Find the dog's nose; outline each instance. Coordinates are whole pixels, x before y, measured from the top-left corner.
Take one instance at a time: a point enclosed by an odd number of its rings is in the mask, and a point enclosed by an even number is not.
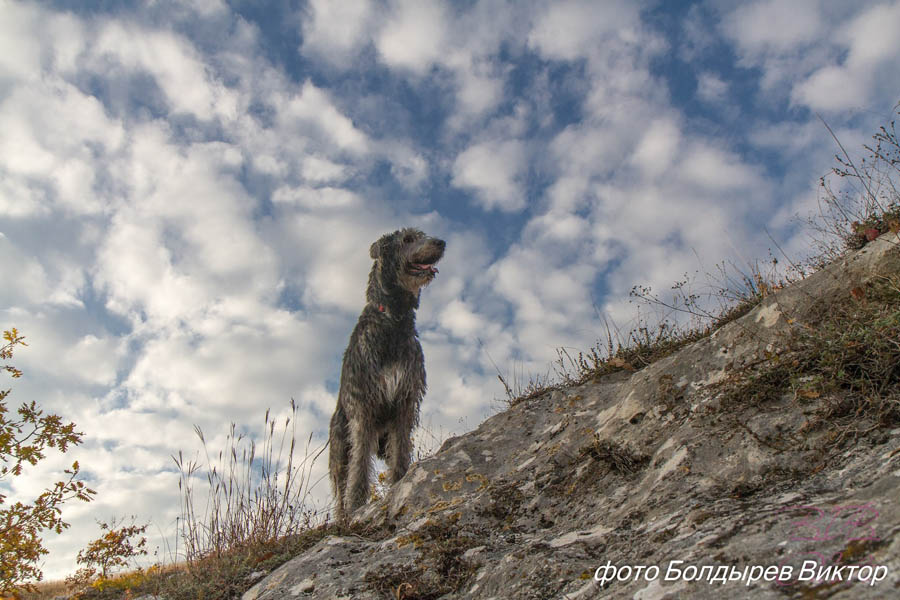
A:
[[[439,247],[442,252],[445,248],[446,244],[444,240],[436,239],[434,241],[435,245]]]

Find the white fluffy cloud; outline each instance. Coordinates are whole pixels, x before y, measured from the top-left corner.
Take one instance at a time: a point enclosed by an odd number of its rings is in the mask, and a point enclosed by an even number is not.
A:
[[[679,126],[670,119],[659,119],[652,122],[636,147],[632,160],[640,169],[649,175],[656,176],[666,172],[681,152],[681,136]]]
[[[4,174],[4,186],[9,194],[1,203],[8,215],[25,216],[45,212],[53,207],[77,214],[87,214],[101,212],[109,198],[96,188],[98,173],[97,157],[113,155],[119,150],[124,138],[124,131],[120,123],[106,115],[101,103],[95,98],[84,94],[67,82],[50,77],[48,81],[34,81],[16,87],[0,101],[0,127],[5,132],[0,141],[0,173]],[[77,120],[66,120],[62,115],[79,115]]]
[[[454,185],[473,189],[484,208],[511,211],[519,210],[525,206],[526,201],[521,179],[526,166],[527,155],[523,144],[516,139],[498,142],[485,142],[476,144],[466,149],[455,159],[453,167],[453,181]]]
[[[307,7],[307,14],[302,26],[303,34],[302,51],[312,53],[327,61],[340,66],[348,66],[355,54],[367,41],[367,28],[372,15],[372,4],[367,0],[350,0],[339,2],[327,0],[313,0]]]
[[[367,151],[369,143],[364,133],[360,132],[347,117],[337,109],[324,91],[307,81],[301,89],[299,94],[293,94],[286,99],[279,111],[279,124],[286,130],[301,136],[314,136],[323,138],[335,144],[341,150],[356,153],[363,153]]]
[[[149,72],[163,92],[171,111],[193,114],[202,119],[220,118],[235,118],[237,114],[237,99],[235,93],[224,85],[203,63],[203,59],[189,41],[171,32],[147,29],[140,26],[109,22],[98,31],[85,60],[87,67],[101,75],[113,73],[118,69]]]
[[[793,89],[792,98],[797,102],[816,110],[825,111],[845,110],[871,101],[871,90],[877,92],[878,88],[885,88],[891,93],[896,93],[895,82],[900,74],[896,59],[900,52],[900,41],[895,33],[900,25],[900,2],[889,5],[877,5],[864,12],[845,25],[838,28],[835,36],[847,54],[843,61],[817,68]]]
[[[394,11],[376,38],[376,46],[382,58],[389,66],[408,69],[420,75],[441,58],[445,50],[446,30],[446,9],[444,4],[435,0],[400,0],[393,5]]]
[[[754,52],[779,51],[792,51],[819,38],[825,26],[822,17],[822,2],[818,0],[798,0],[791,3],[790,10],[785,10],[785,6],[777,0],[764,0],[750,3],[743,3],[726,19],[725,24],[729,31],[736,39],[741,48]]]
[[[595,2],[588,0],[569,0],[545,5],[535,20],[535,24],[528,36],[528,43],[546,56],[554,59],[569,60],[591,55],[598,51],[598,45],[610,34],[634,41],[638,39],[632,28],[638,24],[638,4],[623,1]]]
[[[771,90],[783,85],[788,87],[791,101],[818,111],[837,111],[867,105],[877,96],[896,95],[896,89],[891,83],[899,73],[896,59],[900,46],[892,33],[900,24],[900,3],[861,3],[853,6],[812,0],[792,3],[790,11],[785,11],[782,3],[766,0],[741,5],[723,17],[723,30],[736,42],[743,64],[763,67],[763,89]]]

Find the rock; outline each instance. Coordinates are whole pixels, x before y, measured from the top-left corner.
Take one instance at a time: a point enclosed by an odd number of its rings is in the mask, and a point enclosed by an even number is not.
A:
[[[900,577],[900,427],[844,445],[807,426],[826,395],[785,393],[759,404],[732,395],[737,375],[789,356],[787,333],[815,322],[817,316],[849,298],[851,290],[900,271],[897,235],[888,234],[798,283],[769,295],[752,311],[693,344],[632,374],[624,370],[596,381],[549,392],[489,418],[474,431],[448,440],[437,454],[418,463],[382,499],[358,510],[353,521],[375,529],[371,536],[330,536],[274,571],[244,595],[244,600],[418,598],[478,599],[615,598],[645,599],[747,597],[781,599],[787,597],[882,598],[897,595]],[[773,573],[788,574],[792,576],[779,583]],[[594,573],[606,578],[602,588]],[[873,572],[881,581],[869,585]]]

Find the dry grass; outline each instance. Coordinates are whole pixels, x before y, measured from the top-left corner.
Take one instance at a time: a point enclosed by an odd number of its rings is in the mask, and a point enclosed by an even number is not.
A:
[[[48,600],[59,596],[63,596],[72,591],[64,580],[55,581],[39,582],[33,585],[33,590],[22,594],[23,600]]]
[[[900,139],[896,130],[896,121],[892,120],[888,125],[882,126],[872,139],[871,143],[863,146],[867,154],[859,160],[853,159],[829,127],[825,124],[842,152],[836,158],[838,164],[831,172],[832,177],[823,177],[820,181],[819,214],[809,219],[810,228],[817,234],[814,240],[820,251],[815,264],[819,265],[832,261],[848,250],[858,249],[879,235],[891,231],[895,233],[900,232]],[[900,116],[900,102],[894,109]]]
[[[507,404],[511,406],[535,398],[555,389],[599,380],[608,375],[620,371],[635,372],[707,336],[720,327],[746,314],[766,296],[803,276],[798,269],[789,275],[781,274],[777,269],[765,270],[757,264],[749,267],[747,272],[723,264],[719,266],[720,283],[713,286],[712,291],[702,295],[690,292],[690,281],[686,278],[673,286],[674,293],[670,299],[664,299],[654,293],[649,287],[637,286],[631,292],[632,299],[657,310],[658,318],[650,319],[639,315],[637,325],[624,335],[607,323],[605,340],[601,340],[587,351],[575,354],[564,348],[558,349],[553,375],[531,376],[524,385],[522,376],[517,376],[511,385],[498,371],[498,377],[504,387]],[[672,318],[673,312],[690,315],[685,324]]]
[[[310,436],[301,452],[296,442],[296,404],[291,401],[292,412],[280,428],[267,410],[265,417],[265,436],[260,446],[237,432],[233,423],[223,449],[211,457],[203,431],[196,430],[203,447],[204,461],[185,459],[182,453],[173,458],[180,471],[181,513],[176,551],[169,564],[123,573],[96,580],[76,596],[81,599],[117,599],[145,594],[161,595],[170,600],[223,600],[238,597],[264,575],[335,530],[309,506],[312,467],[320,451],[312,448]],[[29,599],[47,598],[61,588],[57,586],[42,586],[39,594]]]
[[[307,441],[303,457],[297,463],[298,449],[296,445],[296,404],[291,400],[292,416],[286,417],[280,437],[276,438],[276,424],[267,411],[265,415],[265,438],[258,454],[256,443],[237,433],[233,423],[226,440],[226,448],[219,452],[215,461],[211,459],[203,433],[196,427],[196,432],[204,448],[205,464],[185,460],[181,452],[174,460],[181,473],[179,486],[182,496],[182,509],[180,538],[184,544],[180,551],[188,564],[210,555],[223,555],[235,548],[266,544],[310,528],[315,522],[316,514],[308,508],[311,470],[318,451],[311,448],[312,434]],[[198,473],[205,473],[207,497],[202,514],[197,511],[194,487],[198,481]]]
[[[754,367],[737,372],[721,385],[721,408],[739,420],[741,411],[749,407],[758,407],[778,401],[789,394],[797,405],[808,406],[809,417],[800,430],[783,434],[781,441],[766,442],[782,450],[803,444],[809,433],[823,430],[828,434],[819,438],[823,460],[841,450],[844,445],[878,429],[900,426],[900,275],[892,274],[878,278],[862,288],[849,289],[843,301],[821,307],[814,319],[789,331],[783,339],[784,352]]]
[[[310,508],[311,470],[321,451],[312,447],[312,437],[308,437],[301,457],[296,441],[296,424],[297,408],[292,399],[290,416],[286,418],[278,436],[276,423],[267,410],[265,417],[265,437],[259,450],[254,442],[237,433],[233,423],[226,441],[226,448],[218,453],[215,461],[211,459],[203,433],[196,429],[204,450],[205,464],[186,460],[181,453],[174,459],[181,473],[182,512],[179,537],[183,545],[176,552],[176,557],[184,561],[184,568],[157,582],[170,600],[194,598],[229,598],[240,594],[255,582],[251,574],[271,570],[328,534],[329,528],[317,511]],[[195,485],[201,482],[206,493],[201,513],[195,494]]]

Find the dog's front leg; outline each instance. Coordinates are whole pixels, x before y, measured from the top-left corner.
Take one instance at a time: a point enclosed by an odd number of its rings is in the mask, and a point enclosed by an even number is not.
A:
[[[406,473],[410,464],[413,446],[412,433],[415,426],[419,397],[411,397],[401,404],[402,409],[396,416],[396,420],[392,424],[388,433],[387,464],[390,470],[389,479],[391,484],[397,483]]]

